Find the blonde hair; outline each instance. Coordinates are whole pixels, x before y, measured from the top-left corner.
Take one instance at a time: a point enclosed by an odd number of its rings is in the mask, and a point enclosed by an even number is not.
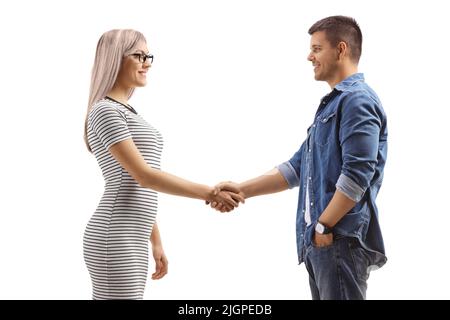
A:
[[[141,32],[130,29],[115,29],[106,32],[101,36],[98,42],[96,52],[94,64],[92,70],[88,106],[85,120],[84,131],[84,140],[89,151],[92,152],[87,138],[87,122],[89,113],[93,105],[106,96],[108,92],[112,89],[116,81],[124,57],[132,53],[138,43],[147,41]],[[132,96],[134,89],[131,89],[128,98]]]

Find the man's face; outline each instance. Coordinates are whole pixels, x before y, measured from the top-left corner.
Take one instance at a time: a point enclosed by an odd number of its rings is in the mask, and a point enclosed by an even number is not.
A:
[[[310,53],[307,58],[309,62],[310,60],[314,67],[315,80],[320,81],[325,81],[329,82],[335,78],[338,68],[338,52],[337,48],[332,47],[327,39],[324,31],[318,31],[313,33],[311,37],[310,48],[311,49]]]

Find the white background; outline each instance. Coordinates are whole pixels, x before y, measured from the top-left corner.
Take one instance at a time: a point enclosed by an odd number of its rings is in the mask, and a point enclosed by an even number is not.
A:
[[[103,192],[102,176],[94,157],[86,151],[82,138],[90,76],[97,40],[103,32],[115,28],[133,28],[145,33],[150,51],[156,56],[147,87],[137,90],[130,104],[164,135],[165,143],[162,162],[163,170],[194,181],[212,185],[223,180],[242,181],[264,173],[292,156],[302,142],[320,99],[329,89],[326,84],[314,81],[311,64],[305,59],[309,51],[308,27],[325,16],[339,14],[353,16],[359,21],[364,37],[360,70],[381,98],[388,117],[389,151],[384,183],[377,200],[389,263],[370,275],[367,299],[449,299],[449,274],[448,230],[450,223],[448,203],[449,162],[448,33],[450,25],[443,1],[255,1],[107,1],[40,1],[2,2],[0,12],[1,167],[0,204],[0,299],[91,299],[91,282],[82,257],[82,234]],[[297,194],[296,190],[252,199],[232,214],[217,214],[197,200],[160,194],[158,220],[166,253],[170,262],[170,273],[161,281],[148,281],[145,299],[310,299],[307,271],[296,263],[295,225]],[[155,269],[151,259],[150,273]]]

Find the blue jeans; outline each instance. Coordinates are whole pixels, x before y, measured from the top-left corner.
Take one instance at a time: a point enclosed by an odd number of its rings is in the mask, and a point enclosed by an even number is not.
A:
[[[372,256],[370,252],[360,246],[358,239],[354,238],[337,236],[331,245],[324,247],[316,247],[312,244],[306,249],[305,256],[305,265],[308,272],[311,292],[313,300],[362,300],[366,299],[367,282],[369,275]]]

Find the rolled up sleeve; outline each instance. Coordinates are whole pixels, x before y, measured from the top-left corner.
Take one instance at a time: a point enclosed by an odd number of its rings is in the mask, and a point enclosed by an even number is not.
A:
[[[300,182],[300,171],[301,161],[304,147],[304,143],[301,147],[294,155],[290,160],[283,163],[277,166],[277,168],[286,180],[288,184],[290,189],[294,188],[299,186]]]
[[[350,178],[343,174],[341,174],[336,184],[336,188],[347,196],[347,197],[356,202],[359,202],[364,194],[365,190],[363,189],[355,182]]]

